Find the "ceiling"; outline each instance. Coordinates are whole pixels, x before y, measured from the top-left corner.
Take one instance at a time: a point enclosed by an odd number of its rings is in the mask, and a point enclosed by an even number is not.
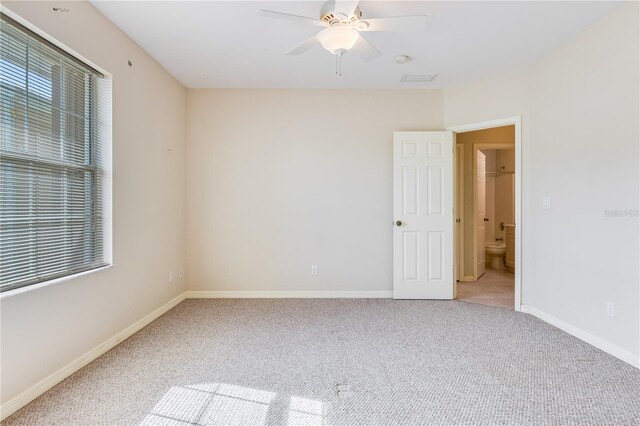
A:
[[[384,54],[367,64],[348,52],[344,55],[341,78],[335,75],[335,58],[318,45],[301,56],[287,56],[283,53],[315,34],[322,28],[290,21],[255,16],[259,8],[318,18],[323,1],[91,1],[95,6],[188,88],[391,88],[412,87],[441,88],[525,67],[573,36],[617,6],[619,2],[568,1],[564,2],[502,2],[364,1],[360,3],[364,18],[424,14],[428,16],[427,27],[423,32],[370,32],[362,34]],[[424,74],[437,73],[438,77],[430,83],[399,83],[403,74]],[[401,65],[394,62],[394,56],[408,54],[413,60]]]

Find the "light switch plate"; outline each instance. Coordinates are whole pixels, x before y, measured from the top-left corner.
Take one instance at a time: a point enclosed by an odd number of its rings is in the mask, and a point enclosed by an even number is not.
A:
[[[552,209],[551,208],[551,197],[548,196],[543,198],[543,209],[548,210]]]

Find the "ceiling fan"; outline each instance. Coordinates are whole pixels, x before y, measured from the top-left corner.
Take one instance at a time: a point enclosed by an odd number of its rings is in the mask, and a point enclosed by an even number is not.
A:
[[[265,17],[284,19],[311,24],[325,28],[316,35],[290,50],[285,54],[297,56],[307,51],[318,44],[322,45],[325,49],[336,56],[336,74],[341,76],[341,63],[343,54],[352,50],[366,62],[379,57],[382,53],[364,38],[360,33],[371,31],[401,31],[426,29],[426,15],[399,16],[363,19],[358,0],[333,0],[325,3],[321,9],[319,19],[268,10],[258,10],[257,15]]]

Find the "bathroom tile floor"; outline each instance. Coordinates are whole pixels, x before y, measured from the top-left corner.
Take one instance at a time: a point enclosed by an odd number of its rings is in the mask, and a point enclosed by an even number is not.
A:
[[[470,282],[457,282],[457,300],[462,301],[505,308],[514,309],[514,274],[505,270],[503,271],[487,268],[484,274],[480,277],[478,281]]]

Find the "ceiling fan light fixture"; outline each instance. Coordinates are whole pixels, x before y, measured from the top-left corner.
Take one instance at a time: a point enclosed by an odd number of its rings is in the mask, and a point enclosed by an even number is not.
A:
[[[317,39],[325,49],[333,54],[341,54],[351,49],[355,44],[359,36],[358,31],[346,26],[333,26],[323,30],[317,35]]]

